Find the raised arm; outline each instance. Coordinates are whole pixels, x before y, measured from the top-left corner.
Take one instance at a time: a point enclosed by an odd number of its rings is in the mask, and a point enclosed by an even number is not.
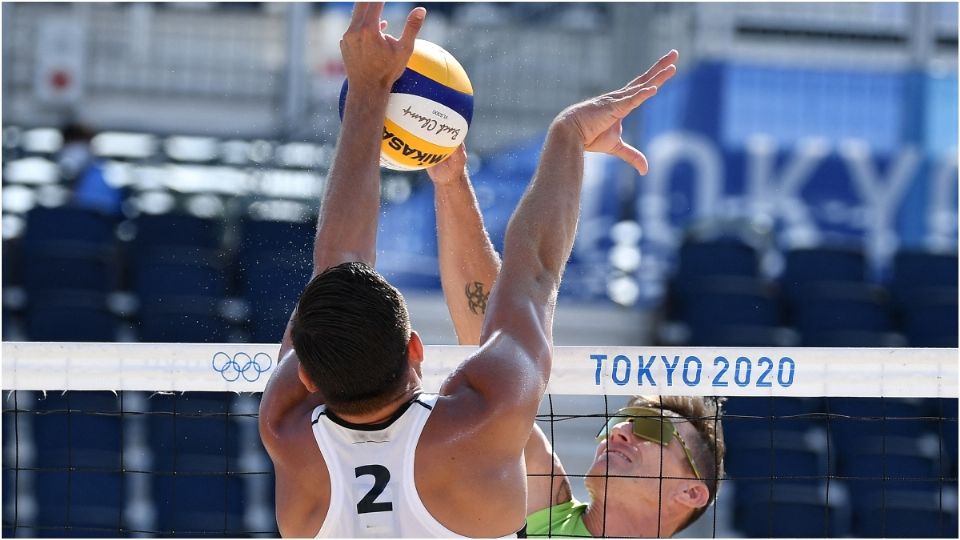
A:
[[[461,145],[447,160],[426,170],[434,184],[437,225],[439,265],[444,295],[460,344],[471,345],[479,344],[479,338],[489,296],[500,268],[500,260],[485,229],[478,203],[468,176],[465,147]]]
[[[415,8],[409,15],[401,37],[397,39],[382,32],[385,27],[380,20],[384,3],[356,3],[349,26],[339,44],[347,74],[348,88],[339,138],[321,205],[313,251],[313,276],[332,266],[345,262],[360,261],[374,265],[379,209],[380,176],[379,161],[382,130],[391,86],[402,73],[412,53],[416,36],[422,26],[426,12],[422,7]],[[312,406],[322,402],[322,396],[313,396],[300,381],[288,323],[279,352],[280,364],[271,377],[261,400],[259,422],[263,442],[276,460],[273,448],[280,436],[283,421],[297,406]]]
[[[481,348],[448,382],[451,388],[466,384],[479,394],[489,406],[494,407],[502,420],[500,434],[521,448],[527,443],[539,402],[544,392],[551,368],[552,324],[557,293],[562,273],[573,244],[579,213],[584,151],[604,152],[624,159],[644,175],[648,169],[644,155],[622,140],[622,119],[656,92],[675,72],[676,51],[671,51],[648,71],[622,88],[575,105],[562,112],[550,125],[537,171],[512,217],[506,233],[503,265],[490,299],[480,338]]]

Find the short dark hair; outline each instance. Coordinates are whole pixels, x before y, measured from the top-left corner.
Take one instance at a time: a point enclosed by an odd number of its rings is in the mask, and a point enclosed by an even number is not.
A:
[[[696,521],[714,501],[720,486],[720,480],[725,476],[724,461],[726,449],[721,419],[722,413],[721,407],[726,398],[712,397],[672,396],[635,396],[629,401],[629,406],[645,407],[671,411],[690,422],[694,427],[699,436],[695,441],[686,441],[703,479],[709,490],[708,502],[702,507],[694,510],[689,518],[679,526],[675,533],[681,531]]]
[[[312,279],[302,293],[292,320],[291,332],[295,351],[308,376],[316,384],[328,407],[335,412],[349,414],[363,414],[377,410],[402,394],[406,380],[404,374],[407,368],[407,348],[411,334],[408,311],[402,295],[371,267],[361,262],[348,262],[327,269]]]

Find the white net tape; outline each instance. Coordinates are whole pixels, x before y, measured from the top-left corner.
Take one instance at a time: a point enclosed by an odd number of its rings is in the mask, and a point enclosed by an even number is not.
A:
[[[819,397],[909,397],[958,398],[958,349],[882,348],[734,348],[582,346],[555,347],[549,393],[576,395],[659,395]],[[29,343],[5,342],[2,346],[3,389],[11,390],[104,390],[261,392],[277,362],[278,344]],[[476,349],[471,347],[427,346],[423,365],[424,391],[436,392],[446,377]]]

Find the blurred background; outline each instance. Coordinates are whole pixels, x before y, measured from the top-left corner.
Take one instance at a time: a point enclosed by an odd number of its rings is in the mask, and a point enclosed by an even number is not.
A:
[[[590,154],[586,166],[580,228],[561,292],[555,334],[558,345],[883,346],[957,347],[958,123],[957,3],[562,3],[432,3],[421,37],[444,46],[463,64],[474,85],[476,107],[467,142],[474,185],[490,235],[499,250],[509,217],[534,170],[547,125],[557,112],[579,100],[622,85],[671,48],[680,50],[679,74],[625,124],[625,138],[648,155],[651,173],[642,178],[616,160]],[[313,227],[339,127],[336,100],[344,75],[337,45],[353,6],[348,3],[4,3],[2,7],[2,134],[3,340],[275,343],[308,276]],[[886,417],[891,410],[933,422],[897,422],[898,451],[930,482],[909,485],[940,504],[916,504],[915,493],[874,501],[855,490],[876,491],[877,485],[833,480],[827,493],[813,485],[775,495],[771,475],[850,476],[871,450],[845,446],[822,420],[786,429],[783,437],[738,435],[730,442],[729,487],[718,501],[716,519],[704,519],[691,535],[779,536],[780,525],[803,536],[898,536],[898,531],[869,518],[881,506],[904,517],[905,536],[924,536],[916,523],[948,524],[930,534],[956,537],[956,400],[740,400],[729,402],[732,413],[818,414],[827,411]],[[384,172],[378,269],[406,294],[416,328],[431,345],[456,342],[440,290],[432,186],[426,174]],[[594,421],[578,419],[556,424],[559,451],[571,472],[584,472],[592,457]],[[140,528],[159,525],[168,515],[157,486],[138,485],[124,515]],[[252,476],[240,521],[251,531],[271,527],[272,503],[263,477]],[[57,521],[58,499],[43,502],[40,477],[16,488],[28,502],[18,510]],[[555,414],[604,410],[603,398],[553,397]],[[193,400],[199,410],[256,410],[246,395]],[[383,12],[392,29],[400,28],[413,3],[390,3]],[[755,464],[774,450],[799,454],[758,474]],[[767,476],[758,495],[738,475]],[[236,450],[238,459],[264,466],[262,453]],[[170,404],[134,399],[126,407],[163,408]],[[128,451],[149,447],[146,426]],[[12,509],[4,487],[4,533]],[[45,427],[37,416],[34,436],[41,440]],[[4,422],[5,459],[12,439]],[[259,444],[247,425],[248,443]]]

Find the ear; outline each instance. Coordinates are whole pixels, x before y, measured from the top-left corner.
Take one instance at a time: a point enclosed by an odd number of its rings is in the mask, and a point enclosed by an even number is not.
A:
[[[691,481],[684,484],[681,490],[678,490],[674,496],[674,501],[683,506],[692,509],[700,508],[706,505],[709,500],[709,491],[706,485],[701,481]]]
[[[298,360],[298,376],[301,382],[307,390],[311,393],[315,393],[318,391],[318,387],[312,380],[306,372],[302,364]],[[296,361],[296,359],[288,359],[288,361]]]
[[[422,341],[419,336],[415,331],[411,331],[411,336],[409,340],[407,348],[408,362],[410,366],[414,369],[418,376],[422,378],[421,366],[424,358],[424,350]]]

